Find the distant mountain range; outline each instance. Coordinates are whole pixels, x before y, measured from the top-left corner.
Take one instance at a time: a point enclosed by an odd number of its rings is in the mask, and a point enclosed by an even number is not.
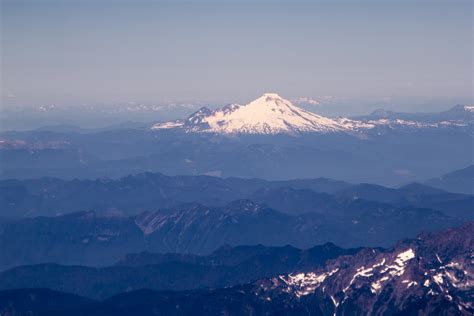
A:
[[[452,193],[419,184],[414,184],[395,189],[366,184],[357,185],[326,179],[275,181],[232,178],[226,179],[203,176],[185,176],[173,177],[148,173],[119,179],[77,180],[70,181],[48,178],[29,180],[0,180],[0,217],[0,246],[3,251],[0,261],[0,268],[4,269],[18,265],[54,262],[65,264],[98,265],[111,264],[128,253],[142,251],[192,253],[207,254],[226,244],[233,246],[263,244],[269,246],[291,245],[304,248],[328,242],[345,247],[372,246],[390,246],[402,238],[414,237],[418,233],[457,225],[474,218],[472,195]]]
[[[433,114],[417,113],[412,114],[378,110],[367,116],[352,119],[340,117],[333,119],[321,116],[302,109],[274,93],[267,93],[245,105],[232,104],[216,110],[211,110],[205,107],[200,109],[185,120],[178,120],[170,122],[158,123],[152,126],[152,130],[173,129],[181,129],[187,132],[203,132],[223,134],[287,134],[294,135],[304,133],[365,133],[371,130],[376,130],[381,127],[398,128],[445,128],[451,126],[459,126],[464,127],[472,124],[474,117],[474,106],[467,106],[459,105],[447,111]]]
[[[365,121],[370,120],[382,120],[380,119],[394,120],[415,121],[427,123],[456,122],[472,123],[474,116],[474,106],[470,105],[457,105],[445,111],[434,113],[406,113],[390,111],[382,109],[376,110],[369,115],[365,116],[359,116],[353,118]]]
[[[472,260],[474,245],[473,236],[474,224],[470,222],[461,227],[437,233],[420,235],[417,239],[402,241],[389,250],[373,249],[363,249],[352,254],[346,253],[314,263],[314,267],[296,268],[292,273],[281,273],[249,283],[226,288],[189,290],[180,292],[141,290],[126,292],[99,302],[81,297],[45,289],[24,289],[0,291],[0,312],[7,314],[51,315],[154,315],[158,312],[162,315],[240,315],[244,314],[327,315],[357,315],[361,314],[386,315],[471,315],[474,311],[474,300],[473,283],[474,267]],[[18,268],[25,270],[24,279],[34,282],[35,267]],[[56,271],[38,267],[36,274],[43,269],[45,276]],[[276,253],[284,253],[293,250],[286,248],[272,249]],[[143,271],[153,266],[146,266],[137,266]],[[15,275],[13,270],[1,276]],[[285,258],[274,254],[274,258]]]
[[[115,179],[77,180],[66,180],[54,178],[47,178],[24,180],[0,180],[0,216],[11,217],[55,216],[80,211],[94,211],[101,215],[135,215],[145,212],[153,212],[160,209],[180,207],[187,203],[198,203],[212,207],[221,207],[235,200],[249,199],[258,203],[267,205],[281,212],[291,215],[300,215],[306,213],[329,213],[346,209],[347,205],[356,201],[374,201],[400,207],[410,207],[435,209],[448,215],[464,218],[472,218],[472,205],[474,196],[466,194],[452,193],[425,185],[415,183],[395,189],[371,184],[355,184],[323,178],[276,181],[270,181],[259,179],[221,178],[206,176],[168,176],[158,173],[144,173]]]

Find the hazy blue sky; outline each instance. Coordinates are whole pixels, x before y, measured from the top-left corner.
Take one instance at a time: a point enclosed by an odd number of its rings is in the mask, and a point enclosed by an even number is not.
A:
[[[472,100],[472,40],[473,14],[472,1],[382,1],[173,1],[44,1],[2,0],[2,104],[112,102],[123,100],[139,100],[153,102],[167,99],[176,100],[201,99],[244,102],[265,91],[274,91],[289,97],[305,96],[312,97],[331,96],[352,98],[416,97],[461,100]]]

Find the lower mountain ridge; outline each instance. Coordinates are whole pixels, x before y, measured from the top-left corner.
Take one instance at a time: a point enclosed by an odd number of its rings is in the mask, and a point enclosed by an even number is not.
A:
[[[64,294],[48,290],[30,289],[0,291],[0,313],[8,315],[197,315],[461,315],[472,315],[474,311],[474,242],[473,237],[474,223],[470,222],[461,227],[437,233],[424,234],[415,239],[402,241],[390,250],[364,249],[352,255],[342,256],[329,261],[323,266],[309,270],[277,275],[250,283],[221,289],[206,289],[178,292],[143,290],[120,294],[100,302],[90,302],[81,297],[68,297],[69,302],[53,303],[45,298],[56,299]]]
[[[467,166],[468,167],[448,173],[442,176],[427,181],[427,184],[435,187],[453,192],[456,192],[468,194],[474,194],[474,165]]]
[[[411,238],[424,231],[433,231],[462,224],[463,220],[448,216],[436,210],[410,207],[397,207],[382,203],[358,199],[342,203],[339,207],[318,212],[292,215],[277,211],[265,205],[246,200],[238,200],[219,207],[210,207],[194,203],[175,208],[146,212],[130,217],[102,215],[92,212],[82,212],[52,217],[40,217],[0,221],[0,248],[2,252],[0,259],[0,270],[20,265],[52,262],[66,264],[100,266],[112,264],[128,253],[147,251],[164,253],[169,252],[200,254],[208,254],[227,244],[233,246],[262,244],[266,246],[279,246],[290,245],[301,248],[307,248],[319,244],[331,242],[341,247],[390,247],[402,238]]]
[[[250,246],[240,246],[236,247],[224,246],[209,255],[205,256],[172,253],[164,254],[145,252],[127,255],[115,265],[98,268],[74,265],[44,264],[20,266],[0,273],[0,290],[23,288],[46,288],[83,296],[94,299],[105,299],[123,292],[128,292],[145,288],[155,290],[187,290],[203,288],[219,288],[246,283],[280,274],[287,273],[297,270],[310,270],[316,267],[322,267],[327,261],[343,255],[352,255],[361,249],[343,249],[329,243],[303,250],[289,246],[280,247]]]

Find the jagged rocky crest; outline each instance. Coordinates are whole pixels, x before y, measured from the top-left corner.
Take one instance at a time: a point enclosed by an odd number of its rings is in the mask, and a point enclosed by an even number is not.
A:
[[[474,311],[474,246],[473,237],[474,225],[472,222],[459,228],[448,230],[442,233],[424,235],[415,240],[403,242],[392,250],[387,252],[367,249],[351,257],[341,257],[328,264],[325,268],[308,273],[293,273],[258,282],[255,285],[261,293],[272,293],[269,297],[275,293],[283,293],[300,301],[309,300],[318,300],[322,310],[328,314],[341,315],[361,313],[375,315],[412,314],[419,313],[425,315],[471,315]]]

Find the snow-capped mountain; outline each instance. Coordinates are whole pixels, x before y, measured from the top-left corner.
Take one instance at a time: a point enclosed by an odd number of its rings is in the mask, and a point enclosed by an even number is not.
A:
[[[184,128],[187,132],[210,132],[228,134],[295,134],[305,132],[330,133],[352,131],[350,126],[336,121],[304,110],[296,106],[289,101],[274,93],[267,93],[245,105],[232,104],[216,110],[212,111],[204,107],[193,114],[185,121],[180,121],[161,123],[155,124],[152,129]]]
[[[294,135],[304,133],[321,133],[325,134],[334,133],[366,134],[371,131],[378,133],[379,128],[386,129],[422,129],[461,127],[469,126],[473,121],[473,111],[474,107],[458,105],[449,110],[437,113],[398,113],[379,109],[370,115],[353,118],[340,117],[336,118],[329,118],[305,110],[297,106],[275,93],[266,93],[246,105],[231,104],[219,109],[213,110],[203,107],[184,120],[157,123],[152,126],[152,130],[180,129],[186,132],[206,132],[222,134],[287,134]]]

